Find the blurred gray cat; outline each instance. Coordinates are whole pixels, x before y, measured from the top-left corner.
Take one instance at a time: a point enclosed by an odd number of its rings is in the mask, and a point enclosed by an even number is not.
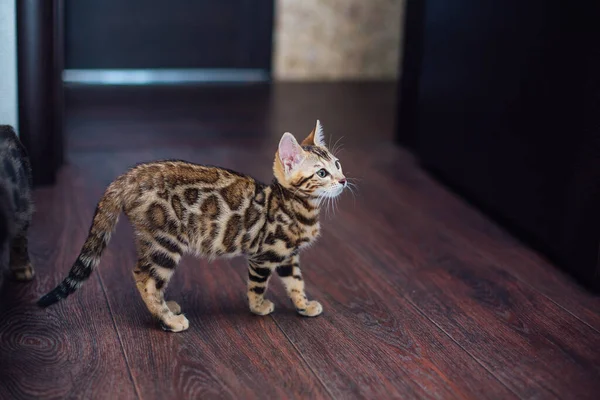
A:
[[[33,212],[32,197],[32,179],[29,159],[23,146],[12,127],[7,125],[0,125],[0,283],[8,265],[15,279],[22,281],[27,281],[33,279],[34,271],[29,258],[27,234]]]

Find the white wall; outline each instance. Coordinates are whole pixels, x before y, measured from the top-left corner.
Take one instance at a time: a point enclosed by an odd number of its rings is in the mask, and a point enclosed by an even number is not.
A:
[[[17,82],[16,25],[16,0],[0,0],[0,124],[7,124],[11,125],[17,129],[17,122],[18,118],[17,109]]]

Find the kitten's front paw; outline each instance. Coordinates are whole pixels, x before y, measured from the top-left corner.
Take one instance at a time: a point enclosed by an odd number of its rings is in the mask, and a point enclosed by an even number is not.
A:
[[[269,300],[265,299],[260,306],[255,307],[251,306],[250,307],[252,313],[259,315],[264,316],[269,314],[273,312],[275,307],[273,303]]]
[[[180,332],[186,330],[189,326],[189,322],[184,315],[172,315],[174,316],[167,317],[161,322],[161,326],[163,330],[173,332]]]
[[[173,301],[167,301],[166,304],[169,309],[173,314],[177,315],[181,314],[181,308],[177,302]]]
[[[16,280],[21,281],[28,281],[32,280],[35,274],[35,272],[32,266],[30,265],[25,265],[27,266],[13,269],[13,275]]]
[[[304,309],[297,309],[297,311],[300,315],[310,317],[314,317],[319,315],[323,312],[323,308],[321,304],[317,301],[309,301],[306,308]]]

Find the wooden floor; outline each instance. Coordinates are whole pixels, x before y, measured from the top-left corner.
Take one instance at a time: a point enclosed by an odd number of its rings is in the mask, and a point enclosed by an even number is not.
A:
[[[253,399],[306,398],[367,399],[412,398],[525,399],[598,399],[600,395],[600,299],[585,292],[559,271],[427,175],[407,152],[393,145],[394,86],[387,84],[289,84],[272,87],[256,86],[216,88],[71,89],[68,93],[68,165],[62,169],[57,186],[35,191],[36,211],[31,232],[31,250],[37,273],[35,281],[24,285],[6,281],[0,292],[0,399],[64,398],[149,399],[212,398]],[[259,318],[249,312],[245,296],[246,267],[242,259],[213,262],[184,258],[166,294],[180,303],[190,322],[190,330],[176,334],[163,332],[150,316],[137,293],[131,273],[135,257],[130,224],[122,219],[97,271],[81,289],[66,301],[42,311],[33,302],[63,279],[80,250],[97,201],[106,184],[133,164],[154,159],[175,158],[230,167],[270,182],[272,160],[279,136],[286,130],[303,137],[320,117],[327,135],[345,145],[340,157],[347,175],[358,179],[360,189],[355,197],[345,193],[336,210],[323,217],[324,232],[321,241],[302,255],[308,295],[322,302],[326,312],[315,320],[297,316],[277,281],[268,294],[277,305],[274,315]]]

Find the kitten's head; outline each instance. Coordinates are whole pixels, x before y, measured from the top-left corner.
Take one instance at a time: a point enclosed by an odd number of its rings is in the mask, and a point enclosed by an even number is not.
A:
[[[318,120],[316,126],[300,145],[290,132],[284,133],[280,141],[274,164],[274,174],[279,183],[296,194],[303,196],[318,197],[337,197],[347,185],[347,181],[342,171],[342,167],[339,160],[328,150],[325,144],[323,128]]]

